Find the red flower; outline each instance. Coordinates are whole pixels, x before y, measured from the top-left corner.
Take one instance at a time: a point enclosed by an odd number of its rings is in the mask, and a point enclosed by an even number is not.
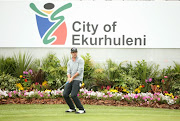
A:
[[[142,89],[143,88],[146,86],[142,85]]]
[[[104,88],[104,86],[101,86],[102,91]]]
[[[38,85],[40,83],[36,82],[35,85]]]
[[[23,81],[27,82],[29,80],[26,79]]]
[[[107,89],[108,91],[111,87],[112,86],[107,86],[106,90]]]
[[[163,80],[160,82],[164,83],[166,81]]]

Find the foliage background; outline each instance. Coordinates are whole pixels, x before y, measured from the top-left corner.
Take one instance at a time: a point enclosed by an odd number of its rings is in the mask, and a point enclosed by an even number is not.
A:
[[[120,63],[117,63],[110,59],[107,60],[106,63],[100,64],[93,61],[89,53],[85,55],[81,55],[85,62],[84,69],[84,78],[83,82],[85,83],[85,87],[89,90],[93,89],[94,90],[104,90],[115,89],[124,93],[133,92],[138,89],[142,85],[146,87],[140,90],[142,92],[146,92],[151,91],[151,85],[159,85],[162,92],[165,91],[173,93],[175,95],[180,95],[180,64],[174,61],[174,66],[170,66],[166,68],[159,69],[159,65],[152,63],[148,63],[144,60],[138,61],[133,65],[130,61],[124,61]],[[1,83],[0,85],[0,89],[5,89],[10,90],[17,89],[16,83],[22,83],[25,88],[30,90],[35,89],[41,90],[50,89],[58,89],[61,85],[65,83],[67,79],[66,72],[67,74],[67,63],[71,56],[65,56],[61,59],[58,58],[55,53],[49,53],[45,58],[39,59],[33,58],[33,56],[27,53],[20,53],[11,57],[0,56],[0,79]],[[27,79],[29,84],[21,81]],[[145,81],[151,79],[153,80],[150,83]],[[32,70],[33,73],[30,73],[29,70]],[[28,74],[24,74],[24,72],[28,72]],[[164,78],[165,75],[169,78]],[[19,78],[21,74],[23,77]]]

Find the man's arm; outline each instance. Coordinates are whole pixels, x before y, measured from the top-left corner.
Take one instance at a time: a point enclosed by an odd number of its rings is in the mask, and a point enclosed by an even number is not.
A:
[[[68,77],[67,81],[70,81],[71,76],[70,73],[70,65],[68,61],[67,66],[67,77]]]
[[[79,74],[77,71],[75,75],[71,77],[72,80],[78,76]]]
[[[83,74],[84,68],[84,60],[82,58],[79,62],[79,65],[77,73],[81,74],[82,72]]]

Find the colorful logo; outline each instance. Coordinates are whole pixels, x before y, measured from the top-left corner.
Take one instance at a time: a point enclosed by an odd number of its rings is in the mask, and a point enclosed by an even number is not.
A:
[[[66,24],[64,20],[65,19],[64,16],[60,15],[59,17],[59,13],[67,9],[72,7],[72,3],[68,3],[62,6],[56,10],[54,10],[52,9],[56,6],[52,3],[46,3],[44,6],[44,10],[39,10],[34,3],[30,3],[30,7],[35,13],[36,11],[36,19],[39,32],[40,35],[42,39],[44,44],[59,45],[64,45],[66,41],[67,33],[67,29]]]

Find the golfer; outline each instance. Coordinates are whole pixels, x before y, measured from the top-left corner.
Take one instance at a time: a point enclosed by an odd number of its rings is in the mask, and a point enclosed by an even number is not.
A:
[[[68,82],[65,86],[63,94],[63,96],[70,109],[64,112],[74,112],[78,114],[82,114],[85,113],[85,110],[80,101],[78,97],[77,96],[78,93],[81,86],[82,80],[83,80],[84,66],[84,61],[81,57],[77,56],[77,48],[71,48],[71,52],[72,58],[68,61],[67,66],[67,78],[68,76],[67,82]],[[79,110],[80,111],[76,111],[76,109],[72,101],[69,96],[70,92],[71,93],[71,97],[73,100],[76,106]]]

